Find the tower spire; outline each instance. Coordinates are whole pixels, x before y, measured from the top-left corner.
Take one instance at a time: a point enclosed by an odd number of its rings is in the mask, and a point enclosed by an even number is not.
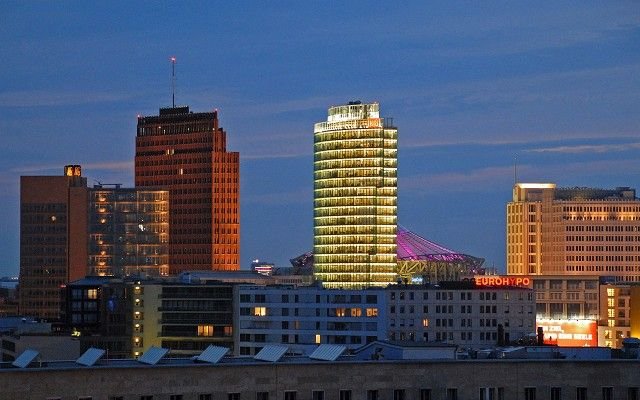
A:
[[[175,73],[176,57],[171,55],[170,60],[172,68],[172,77],[171,81],[172,95],[172,108],[175,108],[175,94],[176,78]]]

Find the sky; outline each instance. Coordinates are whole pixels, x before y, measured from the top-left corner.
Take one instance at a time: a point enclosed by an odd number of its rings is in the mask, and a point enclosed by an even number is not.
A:
[[[221,126],[227,131],[227,150],[241,153],[241,268],[246,269],[254,258],[289,267],[289,260],[313,248],[313,124],[326,119],[327,107],[353,101],[380,102],[382,116],[393,118],[398,130],[398,217],[401,225],[428,239],[456,251],[485,258],[485,265],[505,270],[505,208],[515,179],[522,182],[555,182],[559,186],[640,187],[640,4],[636,1],[588,1],[525,2],[503,1],[306,1],[59,2],[3,0],[0,4],[0,222],[0,277],[19,273],[19,175],[61,175],[65,164],[81,164],[89,183],[120,183],[132,187],[137,115],[157,115],[159,108],[171,105],[171,56],[177,57],[176,103],[188,105],[196,112],[218,109]]]

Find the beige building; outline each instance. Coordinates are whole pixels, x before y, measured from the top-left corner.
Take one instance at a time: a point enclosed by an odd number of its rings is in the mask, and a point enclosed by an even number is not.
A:
[[[640,281],[640,201],[635,194],[635,190],[627,187],[611,189],[577,188],[558,188],[552,183],[517,183],[513,189],[513,200],[507,204],[507,272],[511,275],[584,275],[611,276],[617,281]]]
[[[615,348],[622,348],[624,339],[631,337],[640,338],[640,286],[636,284],[605,284],[600,286],[600,316],[598,330],[598,345]]]

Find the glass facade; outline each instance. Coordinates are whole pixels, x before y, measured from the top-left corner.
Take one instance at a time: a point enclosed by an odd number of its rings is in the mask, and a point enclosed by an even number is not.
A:
[[[126,276],[144,273],[150,276],[168,275],[169,269],[169,192],[161,190],[128,189],[116,188],[95,188],[89,191],[89,269],[92,275],[107,275]]]
[[[315,275],[327,288],[359,288],[373,286],[385,286],[396,281],[397,183],[397,130],[389,119],[379,117],[379,103],[364,104],[357,102],[329,108],[327,121],[315,124],[314,133],[314,257]]]

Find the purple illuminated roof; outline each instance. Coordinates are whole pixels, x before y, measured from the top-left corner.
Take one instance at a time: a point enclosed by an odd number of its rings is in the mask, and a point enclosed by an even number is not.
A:
[[[466,256],[449,249],[445,247],[430,241],[412,232],[401,226],[398,226],[397,235],[397,256],[398,260],[416,260],[439,261],[447,261],[452,262],[464,260]]]
[[[398,225],[397,234],[397,259],[400,261],[428,261],[460,264],[464,264],[475,270],[483,265],[484,259],[456,252],[445,247],[430,241]],[[313,252],[309,252],[290,260],[295,269],[300,270],[305,270],[308,274],[313,268]]]

